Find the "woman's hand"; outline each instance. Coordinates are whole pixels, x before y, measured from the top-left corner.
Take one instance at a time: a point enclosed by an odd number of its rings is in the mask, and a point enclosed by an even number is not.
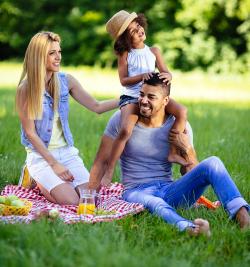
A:
[[[67,182],[71,182],[75,179],[74,178],[70,171],[61,164],[59,162],[55,162],[55,163],[51,165],[51,167],[57,176],[61,178],[63,180]]]

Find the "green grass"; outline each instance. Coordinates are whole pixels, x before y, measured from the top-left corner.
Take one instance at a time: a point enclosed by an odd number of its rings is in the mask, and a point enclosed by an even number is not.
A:
[[[126,266],[179,266],[183,267],[196,266],[239,266],[244,267],[250,265],[250,231],[244,232],[240,231],[236,224],[229,220],[223,210],[209,211],[203,208],[198,209],[178,210],[182,215],[191,219],[202,217],[209,220],[212,230],[212,237],[208,240],[202,237],[198,238],[191,238],[186,234],[177,232],[174,228],[146,212],[121,220],[108,223],[65,225],[59,221],[53,222],[44,220],[26,225],[22,224],[12,225],[6,225],[0,224],[0,266],[61,266],[100,266],[104,267],[117,266],[121,267]],[[249,164],[250,152],[250,126],[249,122],[250,112],[250,100],[247,98],[241,101],[230,99],[216,101],[211,99],[195,100],[188,98],[181,100],[189,109],[189,120],[192,125],[194,133],[194,143],[200,160],[212,155],[220,156],[245,198],[250,202],[250,168]],[[14,109],[14,99],[15,93],[13,85],[9,86],[5,85],[0,86],[0,190],[8,183],[17,184],[21,167],[25,159],[25,152],[20,143],[20,137],[19,122]],[[106,123],[113,112],[97,116],[71,101],[70,122],[76,146],[80,151],[86,165],[89,170],[94,159]],[[237,94],[250,92],[246,90],[245,84],[237,88]],[[205,195],[215,201],[216,197],[210,188]],[[105,78],[111,74],[104,72],[103,77],[105,85]],[[174,172],[175,178],[179,176],[176,166]],[[116,173],[116,180],[120,176],[117,168]],[[187,76],[183,75],[185,79],[179,82],[184,84]],[[220,89],[220,80],[215,84]],[[204,87],[201,92],[206,92],[208,88]],[[222,88],[226,95],[227,90]]]

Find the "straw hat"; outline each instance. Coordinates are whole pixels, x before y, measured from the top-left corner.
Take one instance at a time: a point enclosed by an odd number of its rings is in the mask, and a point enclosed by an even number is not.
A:
[[[136,18],[137,18],[137,14],[134,12],[130,14],[127,11],[121,10],[112,17],[106,24],[106,28],[107,32],[111,35],[112,38],[117,39],[127,28],[130,23]]]

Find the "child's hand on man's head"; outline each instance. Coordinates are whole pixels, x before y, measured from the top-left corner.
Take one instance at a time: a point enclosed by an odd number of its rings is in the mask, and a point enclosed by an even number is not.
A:
[[[150,72],[151,73],[146,73],[142,74],[142,82],[144,82],[146,80],[150,79],[152,77],[152,73]]]
[[[159,78],[164,80],[162,81],[166,83],[169,84],[171,83],[172,77],[171,73],[167,72],[163,72],[159,73]]]

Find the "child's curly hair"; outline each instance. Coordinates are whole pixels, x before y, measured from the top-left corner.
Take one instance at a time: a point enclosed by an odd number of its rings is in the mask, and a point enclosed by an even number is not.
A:
[[[128,30],[126,29],[122,35],[118,37],[114,44],[114,50],[117,55],[122,55],[123,53],[127,51],[128,52],[130,51],[132,47],[131,36]],[[141,27],[143,27],[146,32],[147,26],[147,20],[143,13],[137,15],[139,16],[132,21],[135,22],[133,21],[137,22]]]

